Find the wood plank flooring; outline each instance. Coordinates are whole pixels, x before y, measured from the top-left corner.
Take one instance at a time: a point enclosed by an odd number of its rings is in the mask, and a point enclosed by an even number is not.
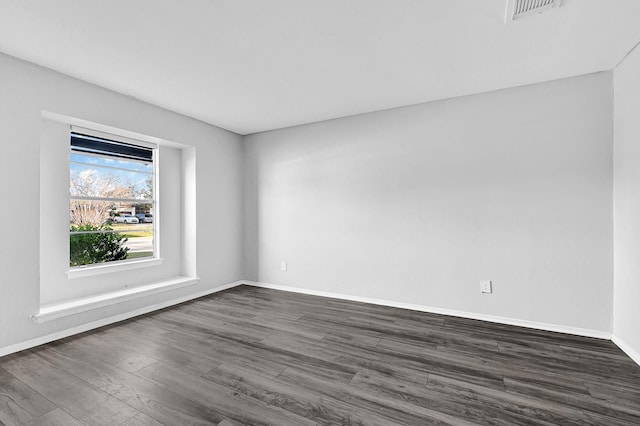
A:
[[[432,314],[243,286],[0,359],[0,425],[221,425],[510,425],[640,425],[640,368],[611,342]]]

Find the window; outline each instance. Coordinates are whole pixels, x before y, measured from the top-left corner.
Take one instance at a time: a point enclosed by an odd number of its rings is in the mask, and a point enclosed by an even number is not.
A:
[[[70,177],[69,230],[70,246],[69,265],[73,268],[108,262],[126,262],[134,259],[155,258],[157,253],[154,237],[157,225],[155,218],[156,204],[155,166],[154,159],[157,148],[149,143],[106,135],[73,127],[70,136]]]

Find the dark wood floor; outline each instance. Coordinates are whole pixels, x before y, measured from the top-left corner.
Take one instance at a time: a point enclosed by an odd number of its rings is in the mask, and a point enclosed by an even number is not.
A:
[[[0,359],[0,424],[59,425],[305,425],[604,425],[640,425],[640,368],[610,342],[405,310],[242,286],[188,303]]]

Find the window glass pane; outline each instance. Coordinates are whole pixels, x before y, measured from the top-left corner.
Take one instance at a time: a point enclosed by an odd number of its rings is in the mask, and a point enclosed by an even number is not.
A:
[[[91,200],[71,200],[70,207],[70,266],[76,266],[148,257],[153,257],[153,241],[154,235],[153,206],[152,202],[128,203],[119,203]]]
[[[81,154],[71,153],[70,176],[70,196],[130,199],[138,199],[151,200],[153,196],[153,164],[117,159],[111,159]]]
[[[125,170],[142,172],[151,174],[153,171],[153,167],[152,163],[115,158],[110,158],[106,156],[80,153],[76,152],[71,152],[70,158],[72,163],[77,163],[86,165],[90,167],[93,166],[108,166]]]
[[[71,138],[70,165],[70,201],[69,210],[70,232],[70,267],[148,257],[154,257],[154,179],[153,152],[151,148],[72,133]]]

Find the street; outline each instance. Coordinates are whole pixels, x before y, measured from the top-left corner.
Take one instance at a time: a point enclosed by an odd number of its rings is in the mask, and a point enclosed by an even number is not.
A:
[[[130,248],[130,252],[153,251],[153,237],[134,237],[129,239],[124,245]]]

